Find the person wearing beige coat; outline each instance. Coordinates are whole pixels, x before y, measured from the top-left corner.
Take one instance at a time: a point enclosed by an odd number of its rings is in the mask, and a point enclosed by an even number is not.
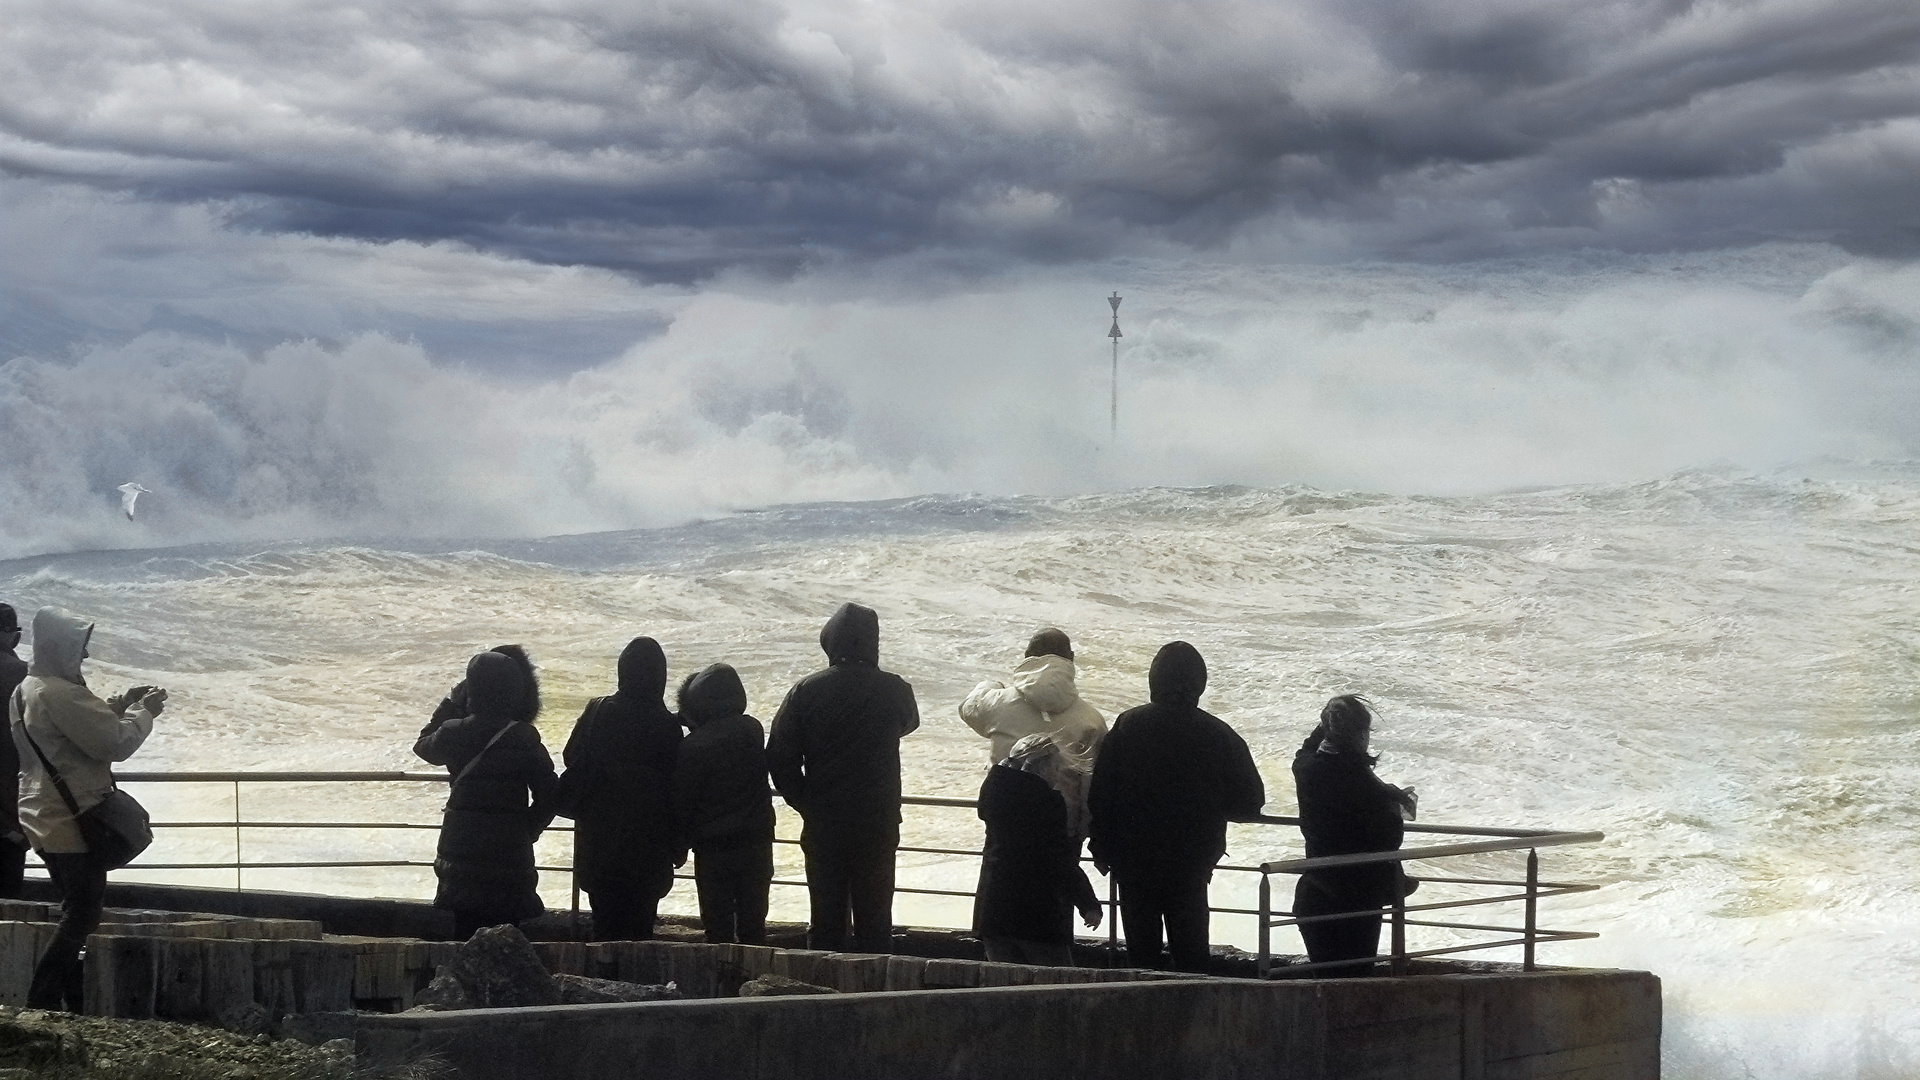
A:
[[[959,717],[978,734],[990,740],[990,760],[994,765],[1006,759],[1014,743],[1027,736],[1042,733],[1053,735],[1061,748],[1090,762],[1108,728],[1104,716],[1080,697],[1075,684],[1074,654],[1067,634],[1052,628],[1035,633],[1028,646],[1025,659],[1012,672],[1009,682],[983,680],[959,705]]]
[[[62,921],[36,968],[27,1001],[32,1008],[80,1010],[83,989],[80,953],[88,935],[98,928],[104,903],[107,866],[88,849],[71,809],[46,768],[49,762],[66,784],[80,813],[99,803],[113,786],[110,764],[130,757],[145,741],[167,698],[163,689],[141,686],[102,701],[87,685],[81,671],[94,625],[68,611],[43,607],[33,619],[33,657],[26,677],[8,700],[12,739],[20,759],[19,810],[21,827],[62,895]]]

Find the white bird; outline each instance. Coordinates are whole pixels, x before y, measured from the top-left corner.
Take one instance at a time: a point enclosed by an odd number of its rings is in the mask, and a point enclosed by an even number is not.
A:
[[[128,520],[134,520],[135,506],[138,495],[150,491],[136,482],[131,482],[120,486],[116,489],[122,493],[123,509]]]

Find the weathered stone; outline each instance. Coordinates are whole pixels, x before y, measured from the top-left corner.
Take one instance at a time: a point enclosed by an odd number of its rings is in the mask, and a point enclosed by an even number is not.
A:
[[[832,988],[821,986],[774,974],[764,974],[743,984],[739,992],[740,997],[834,994],[839,992]]]
[[[477,1006],[464,987],[444,966],[436,974],[426,987],[415,996],[415,1004],[407,1011],[440,1011],[476,1008]]]
[[[251,1036],[265,1034],[270,1031],[272,1018],[266,1007],[256,1002],[249,1001],[232,1005],[220,1011],[217,1018],[219,1026],[234,1033]]]
[[[554,980],[560,987],[563,1004],[590,1004],[681,999],[682,995],[676,984],[652,985],[566,974],[554,975]]]
[[[38,1069],[60,1065],[83,1066],[89,1062],[85,1041],[76,1033],[64,1030],[52,1023],[38,1019],[33,1013],[26,1013],[0,1020],[0,1065]]]
[[[445,971],[458,981],[476,1007],[518,1007],[560,1004],[561,990],[543,965],[528,939],[512,924],[481,928],[467,943],[458,948]]]

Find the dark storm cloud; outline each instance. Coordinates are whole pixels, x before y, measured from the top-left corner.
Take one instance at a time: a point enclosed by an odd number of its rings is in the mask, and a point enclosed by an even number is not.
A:
[[[1910,180],[1920,161],[1920,9],[1909,0],[1717,3],[1623,0],[1574,5],[1527,0],[1043,4],[974,0],[935,5],[424,2],[360,7],[293,2],[145,4],[71,0],[10,5],[0,30],[0,168],[183,202],[215,201],[242,226],[379,240],[453,240],[539,262],[599,264],[658,280],[688,280],[734,266],[774,272],[932,250],[962,261],[1068,260],[1142,248],[1307,247],[1380,255],[1463,256],[1561,246],[1708,247],[1772,236],[1827,237],[1874,251],[1920,251],[1920,207]]]

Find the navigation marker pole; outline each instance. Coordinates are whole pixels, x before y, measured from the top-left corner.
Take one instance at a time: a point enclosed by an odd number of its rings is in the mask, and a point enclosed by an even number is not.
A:
[[[1117,439],[1117,378],[1118,366],[1117,357],[1118,343],[1122,335],[1118,322],[1117,313],[1123,298],[1116,291],[1108,298],[1113,314],[1113,322],[1108,335],[1112,342],[1112,367],[1110,401],[1110,438]]]

